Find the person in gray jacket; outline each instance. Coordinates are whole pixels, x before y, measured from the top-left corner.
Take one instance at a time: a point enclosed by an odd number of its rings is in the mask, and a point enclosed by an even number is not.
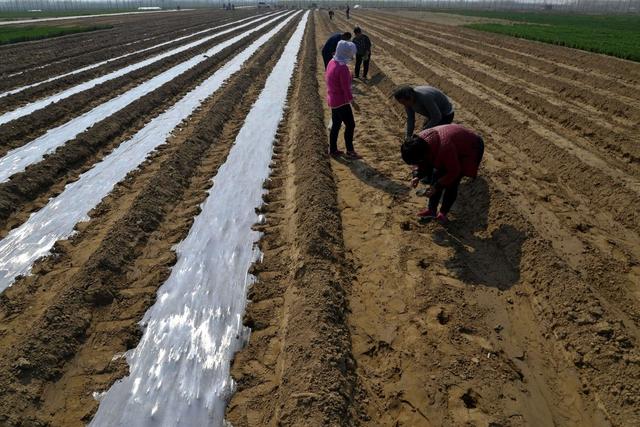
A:
[[[454,108],[450,100],[443,92],[436,88],[429,86],[402,86],[393,91],[393,96],[398,102],[404,106],[407,114],[406,137],[408,138],[413,135],[415,128],[415,112],[427,118],[420,130],[428,129],[440,125],[448,124],[452,123],[454,116]]]

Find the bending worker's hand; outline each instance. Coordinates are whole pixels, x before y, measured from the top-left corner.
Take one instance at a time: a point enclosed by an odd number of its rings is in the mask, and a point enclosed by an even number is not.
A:
[[[415,188],[417,187],[419,182],[420,182],[420,179],[416,177],[414,177],[411,181],[411,185],[414,189]]]
[[[430,187],[426,189],[425,194],[428,197],[430,197],[434,195],[436,191],[436,188],[434,186],[430,186]]]

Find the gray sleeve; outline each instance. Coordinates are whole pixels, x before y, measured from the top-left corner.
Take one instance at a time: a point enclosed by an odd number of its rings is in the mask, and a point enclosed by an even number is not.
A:
[[[412,136],[415,128],[415,111],[412,109],[414,108],[406,107],[405,108],[407,116],[406,132],[406,136],[407,138]]]
[[[424,125],[424,129],[428,129],[437,125],[441,122],[442,118],[442,114],[435,100],[430,99],[427,105],[425,105],[428,112],[428,119]]]

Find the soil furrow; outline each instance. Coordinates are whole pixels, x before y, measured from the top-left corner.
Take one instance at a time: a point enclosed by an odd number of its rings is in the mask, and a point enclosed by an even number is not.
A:
[[[264,255],[262,262],[254,266],[253,272],[259,278],[250,291],[245,323],[253,331],[247,347],[236,355],[232,371],[238,387],[228,407],[227,418],[236,426],[261,425],[297,426],[302,425],[326,425],[343,426],[356,424],[353,363],[351,353],[349,332],[345,323],[346,310],[345,297],[348,287],[345,270],[340,218],[337,205],[335,183],[329,169],[324,142],[326,138],[316,78],[317,58],[314,21],[310,20],[306,32],[303,51],[291,96],[291,108],[282,127],[274,160],[273,176],[267,187],[270,191],[265,198],[266,225],[258,226],[265,234],[259,243]]]
[[[156,289],[160,286],[175,258],[170,248],[186,235],[198,205],[204,198],[212,176],[225,159],[237,130],[264,83],[269,71],[297,23],[293,22],[254,56],[240,74],[231,79],[220,92],[212,97],[172,140],[167,148],[144,168],[154,167],[152,172],[137,171],[129,175],[119,190],[125,197],[109,196],[92,214],[92,220],[81,227],[82,231],[69,242],[61,243],[54,258],[41,262],[36,274],[15,285],[4,294],[2,307],[7,326],[15,325],[21,329],[15,332],[6,356],[7,363],[0,366],[9,379],[0,384],[5,395],[9,389],[28,393],[11,394],[18,397],[3,401],[1,414],[10,426],[18,420],[32,419],[59,425],[79,425],[89,420],[97,405],[89,392],[103,390],[127,371],[122,359],[114,360],[113,356],[135,346],[139,335],[137,323],[154,301]],[[22,304],[37,289],[48,294],[46,305],[35,306]],[[16,372],[11,366],[20,358],[29,360],[29,367],[23,364]],[[66,399],[60,399],[60,390],[65,391]],[[162,255],[149,257],[149,252]]]
[[[632,207],[640,202],[638,195],[634,188],[637,182],[621,171],[605,167],[600,159],[574,145],[572,142],[551,131],[540,122],[531,120],[509,105],[510,98],[486,87],[480,89],[477,81],[461,76],[453,80],[452,69],[439,69],[432,64],[427,64],[420,56],[412,57],[400,53],[397,48],[374,36],[374,42],[388,55],[379,55],[382,62],[389,58],[394,58],[401,66],[392,66],[392,73],[402,73],[404,69],[408,69],[422,79],[414,83],[422,84],[426,81],[442,89],[467,110],[473,113],[495,132],[525,154],[532,161],[545,167],[545,179],[560,183],[569,191],[590,200],[600,200],[598,206],[591,205],[592,209],[602,207],[602,214],[611,214],[611,226],[624,225],[636,233],[640,228],[640,218]],[[615,179],[608,177],[609,174],[615,174]]]
[[[472,109],[474,116],[473,125],[497,141],[496,148],[499,153],[500,175],[510,182],[505,189],[511,196],[518,195],[518,204],[529,218],[537,224],[540,231],[554,242],[555,246],[574,267],[581,265],[586,277],[592,273],[604,279],[601,286],[603,293],[617,301],[624,312],[633,322],[638,323],[638,297],[629,300],[625,297],[627,289],[632,289],[639,276],[632,267],[640,255],[638,251],[640,239],[637,233],[623,227],[611,218],[606,217],[606,210],[594,216],[592,201],[578,196],[560,180],[556,181],[548,179],[549,167],[543,163],[531,162],[530,154],[513,146],[514,139],[507,135],[478,115],[474,111],[488,111],[487,107],[476,109],[470,108],[472,104],[463,99],[461,104],[465,106],[463,114],[468,118]],[[401,77],[407,74],[406,69],[391,65],[394,76]],[[419,71],[407,79],[413,79],[423,73]],[[618,252],[615,256],[603,255],[613,252]],[[530,198],[532,194],[538,195],[535,199]],[[386,63],[390,56],[384,56]]]
[[[29,167],[25,171],[15,175],[8,182],[0,184],[0,220],[4,225],[4,232],[22,222],[31,211],[43,205],[51,195],[62,190],[66,184],[74,179],[108,152],[141,128],[148,122],[221,66],[238,51],[259,37],[272,26],[268,27],[230,46],[163,86],[95,125],[39,162]]]
[[[547,51],[536,54],[528,53],[536,47],[551,47],[552,45],[523,40],[519,41],[520,45],[518,48],[507,48],[508,44],[517,39],[506,36],[499,40],[484,32],[462,29],[457,27],[444,25],[435,25],[412,19],[400,19],[400,22],[420,31],[450,40],[459,40],[463,45],[474,46],[482,50],[496,53],[501,57],[505,57],[524,64],[528,67],[540,70],[543,76],[549,76],[562,77],[562,81],[571,84],[585,84],[583,87],[598,91],[600,88],[614,93],[621,98],[637,106],[637,100],[640,95],[640,84],[633,84],[625,82],[623,77],[606,74],[597,71],[592,68],[595,63],[603,62],[608,59],[612,61],[620,61],[630,68],[638,68],[637,64],[629,61],[618,60],[612,57],[583,52],[580,53],[592,56],[589,67],[569,65],[567,59],[573,57],[574,49],[555,47],[565,51],[566,58],[561,61],[550,59]],[[367,13],[366,16],[373,16],[377,18],[382,18],[383,14],[373,14]],[[392,22],[398,23],[394,17]],[[390,19],[385,13],[385,19]],[[491,37],[490,41],[487,37]]]
[[[446,53],[453,52],[466,60],[485,65],[490,70],[498,70],[517,81],[531,86],[535,93],[544,93],[555,98],[558,94],[562,94],[562,98],[558,97],[557,101],[570,106],[579,114],[594,114],[602,116],[601,126],[605,126],[614,121],[611,125],[626,126],[627,133],[640,119],[640,99],[628,97],[629,91],[627,87],[619,90],[625,94],[613,93],[608,89],[602,89],[597,84],[588,83],[588,79],[565,78],[561,78],[555,73],[550,73],[517,59],[511,59],[479,42],[461,38],[459,42],[455,36],[440,29],[431,31],[421,27],[417,29],[404,28],[400,31],[393,32],[398,35],[410,36],[412,40],[427,41],[429,46]],[[376,22],[388,27],[389,21],[367,18],[367,22]]]
[[[622,169],[627,173],[638,173],[637,165],[640,161],[639,139],[627,128],[612,128],[609,123],[604,124],[593,117],[568,108],[566,104],[558,99],[552,100],[542,95],[534,88],[526,88],[527,82],[519,82],[517,77],[509,73],[499,73],[489,67],[480,64],[475,59],[470,59],[455,52],[438,47],[447,43],[433,43],[426,45],[416,42],[420,49],[419,53],[456,73],[474,80],[489,88],[502,94],[517,105],[522,113],[529,115],[532,121],[549,123],[553,123],[553,131],[559,134],[566,134],[568,139],[589,151],[601,151],[600,159],[607,164]],[[406,45],[408,39],[396,33],[392,34],[374,25],[372,28],[394,43]],[[598,95],[591,94],[595,99]]]
[[[640,89],[640,70],[637,63],[609,56],[551,44],[484,32],[453,26],[446,26],[447,30],[467,38],[481,41],[492,47],[498,47],[527,56],[533,60],[537,60],[556,67],[560,72],[564,69],[576,72],[590,74],[608,81],[604,86],[615,85],[623,85],[637,93]],[[423,25],[427,28],[440,27],[427,23],[419,22],[419,25]],[[415,23],[414,19],[409,20]]]
[[[623,314],[637,312],[637,301],[625,307],[616,304],[630,296],[625,270],[617,271],[617,285],[603,283],[615,275],[608,259],[598,262],[610,276],[591,275],[589,255],[579,267],[570,266],[540,232],[545,233],[524,219],[515,179],[502,191],[502,176],[492,157],[512,142],[495,123],[486,123],[466,98],[456,114],[465,122],[474,117],[474,125],[482,124],[488,152],[480,178],[463,186],[454,214],[455,219],[446,229],[434,224],[424,225],[409,219],[425,200],[404,197],[400,181],[409,177],[408,171],[403,173],[397,146],[392,143],[402,129],[394,117],[384,120],[395,107],[384,102],[389,86],[385,83],[378,99],[368,86],[356,83],[361,114],[357,118],[356,147],[365,154],[365,161],[333,165],[338,182],[346,246],[358,270],[350,300],[354,355],[367,396],[366,412],[382,424],[433,425],[595,425],[627,425],[637,423],[639,414],[634,394],[639,382],[637,325]],[[380,49],[380,41],[373,40],[377,54],[374,59],[392,72],[392,76],[412,82],[425,72],[403,70],[399,50]],[[386,81],[375,66],[370,86]],[[616,299],[602,298],[608,286],[622,294]],[[516,166],[521,175],[523,165],[507,157],[501,161]],[[535,195],[523,189],[530,201]],[[565,192],[553,192],[560,199]]]

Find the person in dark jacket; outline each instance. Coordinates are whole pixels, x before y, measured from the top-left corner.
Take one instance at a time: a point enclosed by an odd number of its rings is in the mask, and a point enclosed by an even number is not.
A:
[[[346,7],[346,18],[349,19],[350,19],[350,8],[348,4]]]
[[[434,127],[423,131],[406,140],[401,147],[402,158],[407,164],[417,166],[412,183],[413,187],[417,186],[420,181],[429,183],[429,187],[425,193],[429,199],[427,208],[417,213],[420,218],[435,218],[444,225],[448,222],[447,216],[457,197],[459,184],[463,177],[476,178],[484,152],[484,143],[482,137],[458,124],[449,124]],[[441,210],[436,214],[442,198]]]
[[[360,72],[361,64],[363,67],[363,72],[362,76],[366,81],[369,68],[370,59],[371,55],[371,42],[368,36],[362,33],[361,28],[357,27],[354,30],[355,37],[353,38],[353,42],[357,48],[355,68],[355,77],[358,78],[360,77]]]
[[[422,130],[436,126],[452,123],[454,116],[454,108],[450,100],[443,92],[436,88],[431,86],[401,86],[394,91],[393,95],[396,100],[405,107],[407,116],[406,131],[407,139],[413,135],[415,127],[415,113],[427,117],[421,129]]]
[[[352,36],[350,32],[346,32],[342,33],[335,33],[327,39],[321,51],[324,63],[325,71],[329,62],[333,57],[337,46],[339,41],[343,40],[350,41]]]

